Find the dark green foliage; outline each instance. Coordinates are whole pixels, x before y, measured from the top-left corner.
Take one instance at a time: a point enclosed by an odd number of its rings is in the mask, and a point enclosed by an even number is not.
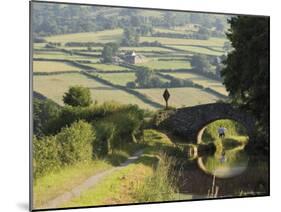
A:
[[[106,45],[105,43],[104,49],[103,47],[102,54],[103,62],[107,63],[111,63],[113,60],[113,58],[116,54],[118,50],[118,45],[115,43],[107,43]]]
[[[39,137],[47,134],[56,120],[58,119],[61,109],[57,104],[52,101],[47,99],[45,100],[40,100],[36,98],[34,98],[33,103],[33,131],[34,135],[39,136]]]
[[[126,87],[131,88],[136,88],[136,83],[134,82],[128,82],[126,85]]]
[[[136,142],[135,136],[139,137],[140,133],[144,114],[142,110],[141,110],[136,106],[132,106],[126,110],[118,112],[119,113],[114,113],[101,120],[94,123],[95,128],[97,137],[94,144],[94,155],[100,156],[104,156],[108,154],[112,154],[115,149],[121,149],[130,144]]]
[[[191,63],[192,67],[198,71],[201,72],[210,72],[210,63],[205,55],[194,55],[192,58]]]
[[[258,128],[262,136],[266,140],[268,140],[268,126],[269,122],[268,118],[269,114],[269,18],[265,17],[243,16],[236,17],[233,17],[229,22],[231,26],[230,32],[227,35],[234,50],[229,53],[225,62],[226,67],[221,72],[226,87],[230,94],[233,103],[238,105],[242,108],[251,112],[255,116],[258,121]]]
[[[38,138],[34,136],[33,139],[33,149],[32,147],[33,155],[33,170],[34,178],[36,178],[48,172],[53,171],[57,169],[61,166],[61,163],[59,157],[57,141],[55,136],[47,136],[40,138]]]
[[[60,168],[65,165],[73,164],[81,161],[84,162],[92,159],[93,155],[93,145],[95,138],[95,132],[91,125],[83,121],[79,121],[73,123],[70,127],[66,127],[61,130],[56,136],[45,136],[41,138],[33,137],[33,169],[34,177],[36,178],[43,175],[48,172],[54,171]]]
[[[66,127],[61,130],[61,131],[56,137],[58,145],[58,151],[60,160],[63,165],[72,164],[73,164],[80,161],[84,161],[91,160],[92,158],[93,149],[92,145],[95,139],[95,133],[91,125],[90,124],[83,121],[77,121],[79,122],[74,122],[70,127]]]
[[[112,123],[104,121],[101,121],[96,124],[95,123],[95,128],[97,136],[97,138],[94,143],[93,145],[94,149],[93,150],[95,155],[99,157],[103,157],[110,153],[112,153],[113,148],[113,140],[116,132],[116,128],[114,123]]]
[[[73,86],[69,88],[69,91],[64,94],[63,99],[64,103],[68,105],[76,107],[76,106],[80,106],[85,107],[89,106],[92,102],[91,96],[90,89],[85,87],[79,86]]]

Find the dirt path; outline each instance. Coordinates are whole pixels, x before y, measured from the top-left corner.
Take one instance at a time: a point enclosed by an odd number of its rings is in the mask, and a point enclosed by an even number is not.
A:
[[[127,159],[126,161],[118,166],[105,171],[99,173],[90,177],[81,184],[71,189],[71,191],[65,193],[49,201],[41,207],[43,209],[58,208],[58,207],[74,198],[80,196],[81,193],[86,190],[98,184],[103,178],[107,176],[113,172],[121,169],[127,166],[132,163],[136,160],[142,155],[143,151],[144,150],[140,150]]]

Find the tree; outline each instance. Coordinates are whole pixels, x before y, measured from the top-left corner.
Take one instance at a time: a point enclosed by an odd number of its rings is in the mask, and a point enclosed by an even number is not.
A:
[[[118,50],[118,44],[114,43],[107,43],[106,45],[105,43],[104,49],[103,47],[102,54],[103,62],[107,63],[111,63],[113,60],[113,58],[116,54]]]
[[[141,69],[135,72],[136,78],[135,82],[140,86],[138,87],[147,87],[148,84],[149,86],[150,80],[152,78],[153,74],[152,70],[150,70],[150,69],[146,67],[142,67]]]
[[[192,57],[191,64],[195,70],[196,69],[197,71],[204,72],[209,72],[211,67],[209,62],[206,56],[200,55],[195,55]]]
[[[63,102],[68,105],[76,107],[77,106],[87,107],[88,106],[92,103],[91,92],[90,94],[90,89],[85,87],[79,86],[73,86],[69,88],[68,92],[65,93],[63,97]]]
[[[225,86],[229,92],[233,103],[237,104],[242,108],[251,112],[256,117],[260,131],[260,135],[264,136],[265,140],[268,140],[268,135],[269,97],[269,18],[265,17],[243,16],[237,16],[239,17],[234,17],[229,20],[231,27],[230,31],[227,36],[231,43],[234,50],[229,53],[225,62],[226,67],[221,71]]]

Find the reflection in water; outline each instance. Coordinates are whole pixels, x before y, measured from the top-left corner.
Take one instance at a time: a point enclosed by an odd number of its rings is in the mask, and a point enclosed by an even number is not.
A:
[[[183,170],[180,185],[180,192],[186,194],[191,194],[193,199],[199,198],[230,197],[258,195],[264,195],[268,194],[268,165],[267,158],[259,156],[252,156],[247,154],[244,149],[244,145],[236,146],[231,148],[219,149],[212,155],[200,155],[196,158],[192,158],[192,160],[186,160]]]
[[[199,157],[197,160],[198,166],[205,172],[220,178],[226,178],[233,177],[239,175],[247,169],[249,157],[248,156],[243,149],[239,148],[235,148],[235,149],[223,151],[221,154],[210,155],[212,156]]]

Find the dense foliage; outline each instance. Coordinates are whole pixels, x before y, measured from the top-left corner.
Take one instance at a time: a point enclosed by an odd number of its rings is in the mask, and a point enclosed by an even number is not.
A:
[[[36,136],[42,136],[48,133],[48,132],[52,127],[52,126],[57,119],[60,113],[60,108],[57,104],[52,101],[47,99],[45,100],[40,100],[36,98],[34,98],[33,103],[33,131]]]
[[[229,21],[231,27],[230,31],[227,35],[234,49],[234,50],[229,53],[225,62],[226,66],[222,71],[222,76],[224,79],[224,83],[231,96],[232,102],[249,111],[255,116],[258,122],[260,133],[264,135],[264,139],[268,140],[269,108],[269,18],[266,17],[242,16],[234,17]]]
[[[197,35],[202,37],[207,36],[212,32],[212,36],[224,36],[223,32],[227,24],[226,20],[226,16],[220,15],[208,14],[175,12],[165,11],[152,11],[151,15],[146,15],[145,10],[141,9],[116,8],[95,6],[84,6],[61,4],[39,3],[33,3],[33,21],[33,30],[35,37],[39,37],[57,34],[100,31],[101,30],[119,28],[134,28],[138,35],[151,35],[153,32],[153,27],[171,28],[178,26],[182,26],[189,24],[200,25],[204,31],[200,34],[195,32]],[[216,30],[212,30],[213,27]]]
[[[66,105],[75,106],[73,107],[79,106],[84,107],[88,106],[92,103],[91,92],[90,94],[90,89],[85,87],[79,86],[73,86],[69,88],[68,92],[65,93],[63,97],[63,101]]]
[[[116,54],[118,50],[118,45],[115,43],[108,43],[104,45],[102,52],[102,56],[103,62],[108,63],[109,63],[113,62],[113,58]]]
[[[34,137],[33,140],[33,169],[34,177],[36,178],[48,172],[57,170],[63,166],[76,163],[80,161],[84,162],[92,159],[92,143],[95,138],[95,134],[93,129],[91,125],[83,121],[79,121],[73,123],[70,127],[66,127],[61,130],[56,136],[45,136],[40,138]]]

